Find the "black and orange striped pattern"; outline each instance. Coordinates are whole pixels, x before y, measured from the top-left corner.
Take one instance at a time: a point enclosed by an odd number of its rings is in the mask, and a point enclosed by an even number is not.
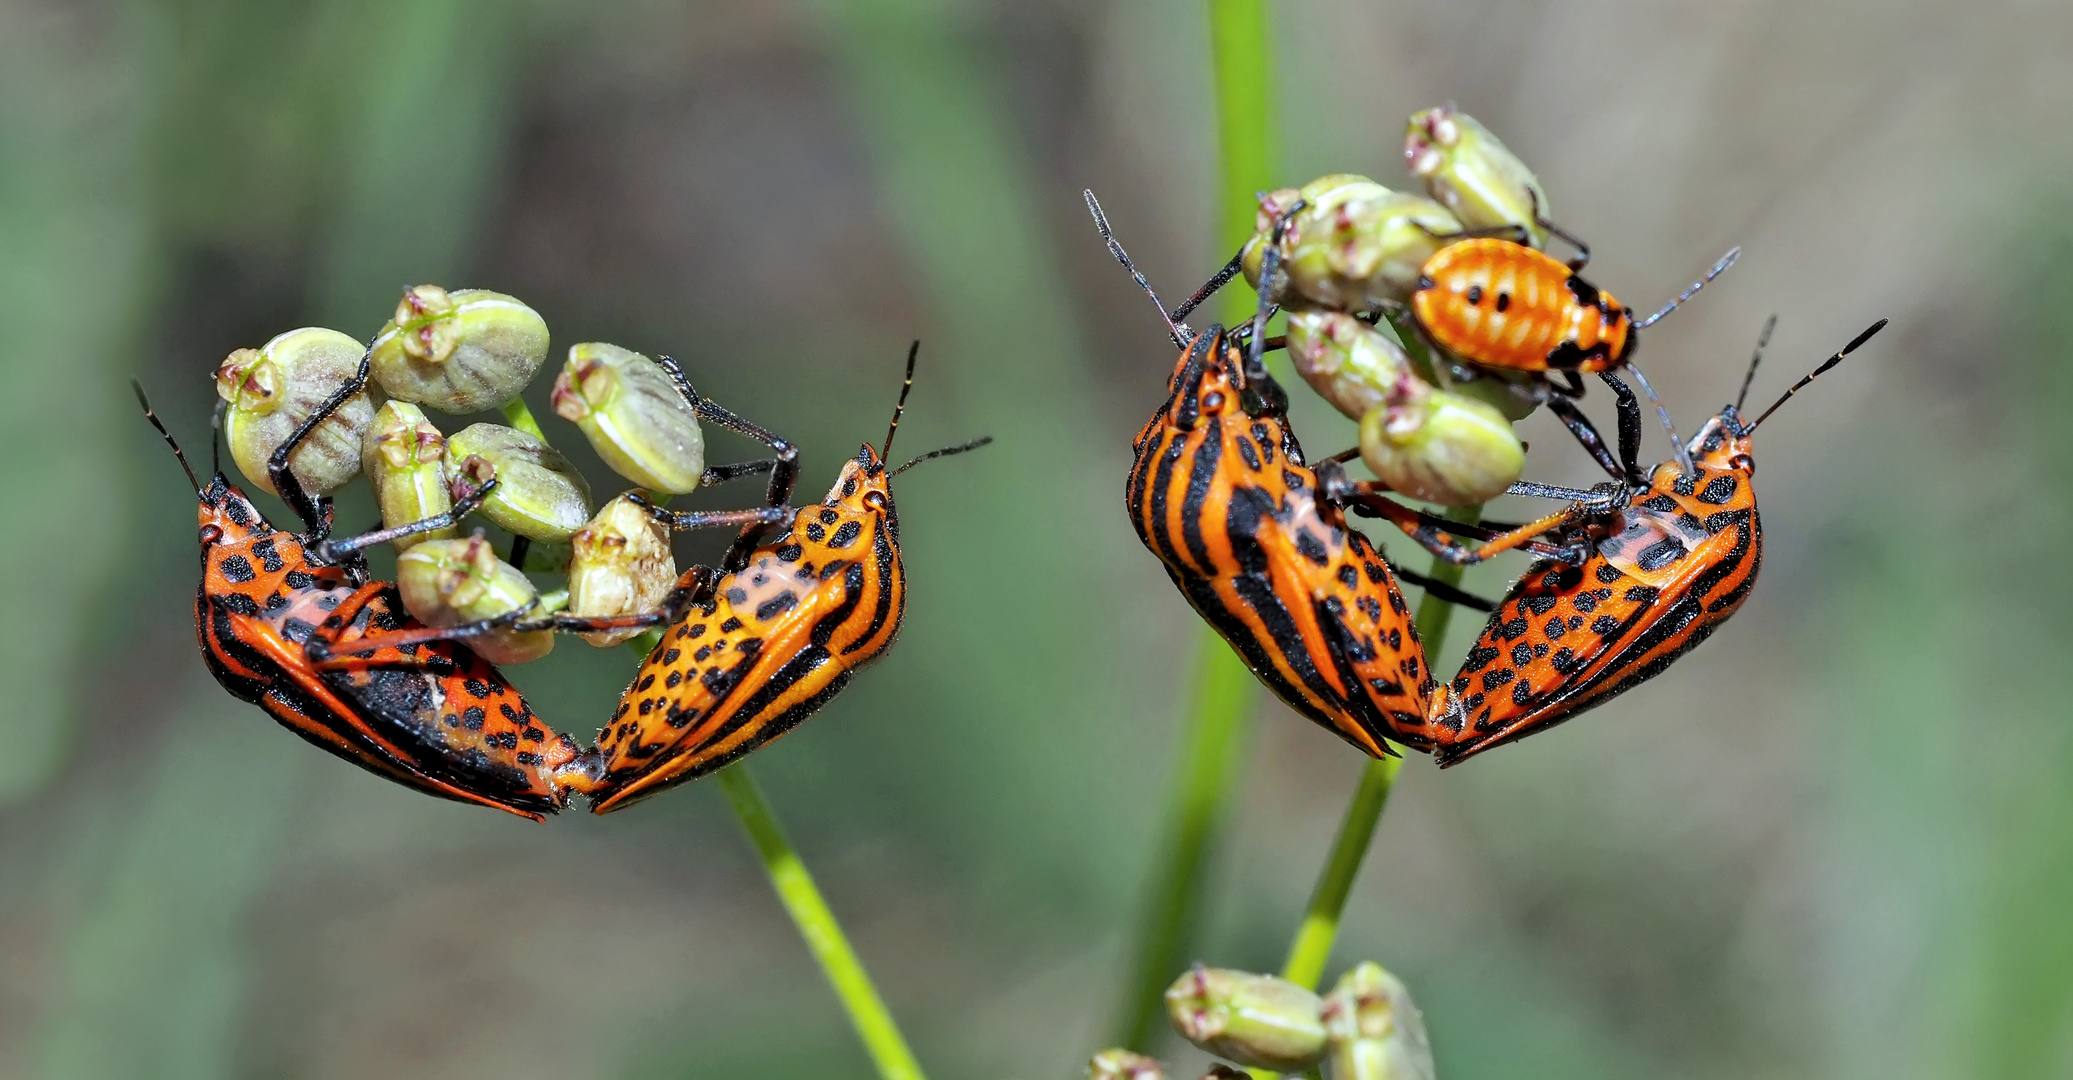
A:
[[[905,581],[889,472],[877,452],[867,445],[847,464],[823,503],[798,510],[787,532],[753,550],[746,568],[721,576],[688,616],[669,627],[632,680],[598,742],[602,772],[590,793],[596,813],[606,813],[719,769],[788,731],[827,703],[861,667],[884,654],[899,633],[905,605]],[[694,569],[679,585],[692,583]]]
[[[1762,534],[1753,488],[1750,434],[1731,406],[1708,423],[1691,444],[1695,468],[1688,474],[1675,462],[1662,462],[1620,513],[1587,527],[1595,548],[1581,564],[1548,560],[1533,565],[1498,606],[1453,682],[1435,697],[1430,742],[1442,767],[1565,721],[1655,676],[1705,639],[1740,607],[1755,583],[1761,560]]]
[[[536,820],[566,804],[568,793],[556,776],[575,769],[581,750],[574,741],[539,722],[522,696],[489,664],[454,642],[407,644],[316,666],[310,655],[311,643],[340,647],[363,637],[416,628],[392,585],[378,582],[355,587],[341,568],[311,564],[300,536],[273,528],[246,497],[219,474],[198,494],[203,573],[196,600],[196,625],[202,654],[216,679],[234,696],[261,707],[289,730],[348,761],[431,795],[493,807]]]
[[[1430,697],[1436,688],[1405,602],[1382,555],[1361,533],[1347,526],[1337,505],[1320,497],[1317,476],[1279,410],[1270,406],[1246,412],[1233,377],[1244,358],[1220,326],[1194,337],[1175,365],[1167,400],[1136,437],[1125,502],[1135,529],[1192,606],[1228,641],[1258,678],[1289,706],[1376,758],[1386,755],[1385,737],[1421,745]],[[1256,400],[1280,401],[1264,371],[1252,375]]]
[[[1436,343],[1468,362],[1487,367],[1523,371],[1602,372],[1624,365],[1635,342],[1633,313],[1608,294],[1584,281],[1566,264],[1532,248],[1505,239],[1477,238],[1442,246],[1425,264],[1409,305],[1422,330]]]

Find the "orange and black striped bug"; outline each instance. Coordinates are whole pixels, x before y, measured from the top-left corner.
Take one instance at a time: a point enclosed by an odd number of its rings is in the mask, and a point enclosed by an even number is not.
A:
[[[1392,568],[1362,533],[1347,526],[1337,505],[1320,496],[1318,480],[1285,418],[1286,398],[1260,362],[1262,317],[1256,317],[1247,349],[1219,325],[1196,335],[1167,311],[1114,236],[1091,191],[1085,197],[1108,248],[1152,298],[1180,352],[1163,403],[1133,440],[1135,458],[1126,485],[1126,508],[1138,533],[1194,609],[1231,644],[1252,672],[1287,705],[1375,758],[1390,753],[1385,740],[1419,738],[1436,684]],[[1475,597],[1417,578],[1437,595],[1475,605]],[[1278,243],[1266,253],[1268,278],[1276,270]]]
[[[846,465],[822,503],[793,510],[780,506],[790,495],[789,477],[772,491],[769,516],[747,524],[717,571],[700,565],[687,571],[653,614],[592,620],[562,616],[516,624],[525,629],[597,630],[645,624],[664,626],[664,634],[634,675],[609,723],[601,731],[585,788],[595,812],[604,814],[720,769],[790,730],[833,698],[860,668],[886,653],[899,633],[905,609],[905,575],[890,479],[921,462],[978,448],[990,437],[936,450],[889,470],[885,463],[911,384],[919,342],[909,354],[902,390],[883,447],[864,445]],[[458,637],[514,624],[504,619],[443,630],[394,635],[396,642]],[[677,528],[702,526],[707,518],[650,507],[651,514]],[[680,371],[671,370],[686,398],[696,398]],[[786,531],[765,543],[764,535],[778,523],[790,523]]]
[[[1791,387],[1753,422],[1744,422],[1740,411],[1764,348],[1760,341],[1738,399],[1709,421],[1686,448],[1693,465],[1661,462],[1615,513],[1588,515],[1582,523],[1566,527],[1567,540],[1585,545],[1585,556],[1543,560],[1529,569],[1498,606],[1455,678],[1433,698],[1427,741],[1441,767],[1558,724],[1652,678],[1705,639],[1741,606],[1755,583],[1762,555],[1762,532],[1753,485],[1753,432],[1786,401],[1885,327],[1881,319]]]
[[[144,402],[146,416],[172,448],[198,497],[203,572],[194,609],[200,648],[209,669],[230,694],[260,707],[291,731],[346,760],[431,795],[494,807],[537,820],[561,807],[568,797],[558,778],[581,757],[575,741],[550,731],[494,667],[463,648],[435,644],[376,650],[336,670],[319,670],[311,646],[352,644],[371,635],[414,627],[393,585],[367,581],[353,565],[312,560],[311,551],[329,532],[329,500],[308,498],[286,466],[288,454],[329,410],[318,413],[272,456],[269,469],[276,488],[305,519],[305,534],[277,530],[219,470],[206,485],[199,483],[170,434]]]

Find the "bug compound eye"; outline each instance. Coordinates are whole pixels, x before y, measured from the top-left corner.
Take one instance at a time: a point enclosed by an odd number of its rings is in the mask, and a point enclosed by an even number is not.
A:
[[[1740,472],[1753,474],[1754,466],[1753,456],[1744,453],[1734,455],[1729,463],[1732,468]]]
[[[866,507],[876,512],[883,513],[888,509],[887,500],[883,494],[874,490],[865,493],[862,501]]]
[[[223,537],[223,531],[219,526],[212,524],[201,526],[198,536],[198,543],[204,546],[215,544]]]

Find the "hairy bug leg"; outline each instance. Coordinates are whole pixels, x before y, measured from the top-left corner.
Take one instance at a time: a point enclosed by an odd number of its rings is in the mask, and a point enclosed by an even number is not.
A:
[[[770,446],[775,452],[775,458],[709,469],[707,474],[716,475],[716,482],[757,471],[766,463],[770,469],[766,497],[767,504],[772,507],[782,506],[789,500],[797,478],[798,452],[795,446],[772,431],[742,417],[697,392],[678,363],[670,356],[662,356],[656,361],[670,377],[686,401],[700,418]],[[769,523],[758,521],[747,524],[722,559],[721,569],[731,571],[742,566],[767,532]]]

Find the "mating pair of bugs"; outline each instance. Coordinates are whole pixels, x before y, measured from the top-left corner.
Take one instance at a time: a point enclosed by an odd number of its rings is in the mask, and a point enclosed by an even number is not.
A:
[[[417,790],[541,820],[580,793],[602,814],[723,767],[787,731],[826,704],[859,668],[885,653],[901,628],[906,583],[890,479],[915,463],[984,446],[986,438],[930,452],[892,470],[885,463],[912,382],[917,342],[883,447],[862,446],[820,505],[790,508],[798,452],[791,444],[699,395],[672,361],[662,363],[698,416],[764,442],[774,458],[708,472],[716,480],[769,470],[767,506],[741,511],[651,513],[674,528],[741,527],[719,567],[693,566],[650,613],[601,618],[518,613],[448,629],[421,626],[407,614],[394,584],[372,580],[358,551],[372,543],[451,525],[489,493],[486,486],[435,519],[350,539],[331,540],[331,500],[307,495],[288,466],[289,457],[320,423],[367,383],[368,363],[293,432],[268,460],[268,477],[304,525],[300,534],[276,529],[219,470],[201,484],[147,402],[143,407],[197,490],[203,570],[194,613],[201,652],[222,686],[320,747]],[[584,632],[644,627],[663,630],[592,748],[550,730],[500,672],[458,642],[466,637],[502,629]]]
[[[1629,358],[1631,315],[1564,265],[1521,244],[1477,238],[1439,249],[1411,302],[1423,333],[1471,363],[1536,371],[1598,371],[1619,397],[1619,455],[1616,461],[1580,414],[1562,417],[1612,479],[1589,491],[1516,483],[1510,493],[1575,500],[1560,512],[1522,526],[1465,526],[1401,505],[1376,485],[1350,481],[1334,456],[1312,469],[1285,417],[1286,399],[1261,362],[1270,307],[1265,288],[1249,329],[1191,332],[1181,320],[1231,274],[1228,269],[1171,312],[1132,265],[1090,192],[1087,203],[1111,251],[1153,299],[1181,351],[1163,404],[1135,438],[1125,502],[1138,533],[1194,608],[1232,645],[1255,675],[1288,705],[1376,758],[1391,752],[1385,739],[1429,753],[1443,767],[1562,722],[1656,675],[1712,633],[1746,600],[1760,565],[1762,536],[1753,487],[1752,434],[1775,409],[1886,326],[1881,319],[1791,387],[1752,422],[1741,411],[1772,326],[1767,323],[1739,395],[1685,444],[1670,431],[1678,456],[1645,473],[1638,467],[1641,422],[1637,400],[1610,372]],[[1450,683],[1436,682],[1390,564],[1343,516],[1347,510],[1388,520],[1444,560],[1465,565],[1517,548],[1543,556],[1512,586]],[[1287,214],[1274,223],[1260,280],[1274,281]],[[1513,323],[1462,317],[1488,297]],[[1452,590],[1432,590],[1443,599],[1467,600]]]

